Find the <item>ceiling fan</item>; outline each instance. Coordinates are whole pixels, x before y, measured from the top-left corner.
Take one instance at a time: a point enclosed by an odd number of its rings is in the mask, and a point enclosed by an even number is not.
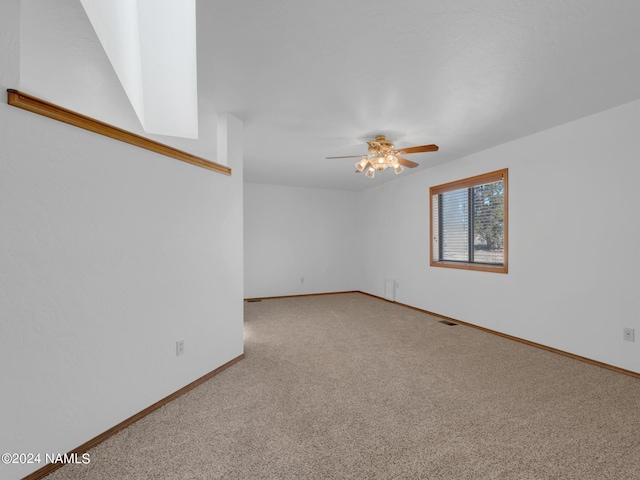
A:
[[[332,157],[325,157],[328,159],[353,158],[362,158],[355,165],[357,173],[366,170],[365,175],[370,178],[374,177],[376,171],[381,171],[387,168],[391,167],[397,175],[404,171],[404,167],[411,168],[418,166],[418,164],[397,155],[400,155],[436,151],[440,148],[435,144],[411,147],[399,149],[395,149],[394,144],[383,135],[378,135],[375,140],[367,141],[369,153],[363,155]]]

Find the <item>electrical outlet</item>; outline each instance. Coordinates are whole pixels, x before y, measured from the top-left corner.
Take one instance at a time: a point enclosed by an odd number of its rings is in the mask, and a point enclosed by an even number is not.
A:
[[[184,354],[184,340],[180,340],[176,341],[176,355],[178,356]]]
[[[623,338],[624,340],[633,342],[634,340],[634,329],[632,328],[623,328]]]

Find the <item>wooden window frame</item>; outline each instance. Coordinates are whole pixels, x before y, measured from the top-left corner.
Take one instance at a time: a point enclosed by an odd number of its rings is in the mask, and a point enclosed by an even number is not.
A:
[[[508,169],[503,169],[455,181],[440,185],[430,187],[430,197],[429,201],[430,211],[430,266],[458,269],[481,271],[508,274]],[[455,190],[463,189],[499,181],[503,181],[504,187],[504,211],[503,224],[504,246],[504,257],[502,265],[496,265],[466,262],[459,262],[443,260],[434,260],[434,242],[439,236],[438,232],[434,232],[433,196]]]

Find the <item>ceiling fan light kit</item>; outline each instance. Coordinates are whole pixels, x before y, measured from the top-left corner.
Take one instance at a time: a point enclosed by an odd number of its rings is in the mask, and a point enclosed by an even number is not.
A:
[[[367,158],[364,158],[357,162],[356,161],[355,167],[358,172],[362,172],[367,166],[369,162]]]
[[[328,159],[343,158],[361,158],[355,163],[356,173],[361,172],[366,170],[365,175],[369,178],[374,178],[376,171],[382,171],[391,167],[396,175],[404,172],[404,167],[413,168],[419,165],[418,164],[398,156],[398,154],[407,154],[437,151],[439,147],[433,144],[406,148],[397,150],[392,142],[387,139],[384,135],[378,135],[375,140],[368,141],[369,149],[369,153],[361,156],[327,157]]]

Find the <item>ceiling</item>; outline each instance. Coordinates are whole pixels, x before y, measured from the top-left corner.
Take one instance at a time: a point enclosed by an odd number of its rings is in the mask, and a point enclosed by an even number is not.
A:
[[[436,143],[440,151],[405,156],[421,165],[396,177],[390,170],[383,172],[385,182],[481,151],[640,98],[640,0],[271,0],[196,0],[200,140],[165,137],[158,140],[216,161],[215,119],[218,113],[231,113],[244,122],[244,180],[249,182],[340,189],[362,189],[377,183],[354,170],[356,159],[324,159],[330,156],[367,154],[367,141],[383,133],[399,148]],[[142,129],[78,0],[21,0],[21,89],[134,132]]]
[[[355,159],[325,160],[326,156],[357,155],[367,152],[366,140],[385,133],[397,148],[434,143],[440,145],[440,152],[409,155],[421,166],[404,172],[403,176],[640,98],[640,3],[636,0],[395,0],[249,1],[202,0],[197,2],[199,102],[216,112],[232,113],[244,122],[245,181],[250,182],[341,189],[362,189],[376,181],[354,173]],[[385,182],[396,176],[385,171]]]

